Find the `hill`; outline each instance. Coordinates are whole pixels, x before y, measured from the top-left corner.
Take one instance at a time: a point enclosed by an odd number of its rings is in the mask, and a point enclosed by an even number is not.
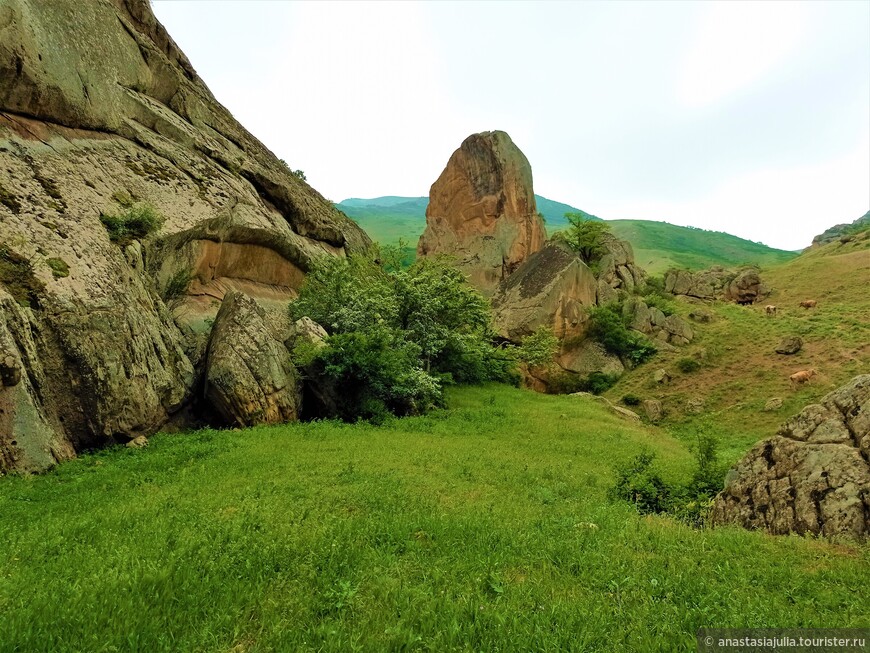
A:
[[[695,269],[704,269],[714,265],[732,266],[748,263],[765,266],[784,262],[795,257],[797,253],[775,249],[725,233],[644,220],[615,220],[608,221],[617,236],[632,243],[637,262],[651,274],[660,274],[672,267]],[[361,226],[373,240],[385,244],[397,244],[402,238],[410,249],[415,246],[425,227],[425,213],[429,198],[388,196],[370,199],[355,198],[342,201],[337,207]],[[579,213],[588,219],[600,220],[600,218],[567,204],[536,195],[538,210],[544,216],[548,233],[568,227],[565,213]]]
[[[747,624],[771,627],[858,627],[866,624],[866,589],[870,580],[867,546],[796,537],[775,537],[733,528],[694,530],[665,516],[640,516],[631,504],[607,500],[616,464],[646,448],[656,452],[664,479],[688,478],[692,460],[685,446],[664,432],[623,421],[589,398],[543,396],[501,385],[453,389],[446,409],[427,416],[392,421],[382,427],[322,422],[154,437],[148,450],[118,448],[80,457],[39,478],[5,478],[0,485],[0,541],[5,544],[0,570],[0,639],[9,651],[137,650],[159,651],[524,651],[565,650],[604,651],[693,650],[698,627]]]
[[[870,231],[846,243],[835,242],[811,249],[788,262],[762,270],[762,276],[773,292],[766,302],[777,306],[777,316],[768,318],[762,305],[739,306],[731,303],[711,302],[699,307],[699,302],[672,301],[675,312],[685,317],[696,311],[708,312],[713,318],[709,323],[694,323],[695,337],[691,345],[674,352],[660,352],[653,360],[622,378],[606,395],[615,402],[627,395],[661,400],[668,415],[664,424],[675,435],[690,443],[699,432],[711,432],[719,437],[727,460],[732,463],[756,441],[773,433],[784,418],[870,368],[870,295],[865,291],[870,279]],[[796,355],[785,356],[773,351],[785,336],[801,336],[804,346]],[[819,375],[808,385],[793,390],[788,378],[793,372],[814,367]],[[665,369],[672,377],[669,384],[656,384],[651,377],[656,369]],[[699,370],[680,372],[681,359],[692,359],[701,364]],[[764,411],[765,404],[775,397],[784,401],[780,409]],[[807,310],[798,306],[803,299],[817,299],[817,308]],[[694,399],[700,399],[704,407],[695,415],[687,404]]]

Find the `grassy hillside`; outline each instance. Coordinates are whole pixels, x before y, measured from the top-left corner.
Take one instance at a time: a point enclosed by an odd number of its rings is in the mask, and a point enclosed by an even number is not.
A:
[[[784,419],[858,374],[870,372],[870,244],[870,238],[864,237],[845,244],[836,243],[813,249],[784,264],[762,269],[762,276],[774,292],[764,304],[744,306],[714,302],[699,307],[714,314],[710,324],[693,324],[696,336],[692,344],[675,352],[662,352],[644,366],[624,378],[606,395],[616,401],[627,394],[662,400],[670,414],[667,425],[688,442],[699,428],[710,430],[720,436],[729,460],[734,460],[757,440],[772,434]],[[805,341],[801,351],[789,357],[773,351],[784,336],[798,335]],[[820,374],[807,386],[792,390],[788,377],[798,370],[816,368]],[[693,373],[680,373],[677,363],[680,358],[693,358],[701,362],[701,368]],[[668,385],[657,385],[652,379],[653,371],[664,367],[673,377]],[[705,406],[701,415],[688,414],[686,404],[692,398],[702,398]],[[785,404],[778,411],[764,412],[763,407],[770,398],[781,398]],[[684,315],[699,308],[698,304],[675,302],[678,312]],[[817,308],[808,310],[798,307],[802,299],[817,299]],[[777,305],[777,317],[767,317],[763,308],[766,303]]]
[[[793,259],[797,253],[775,249],[725,233],[672,225],[667,223],[641,220],[617,220],[608,222],[616,235],[632,243],[638,263],[652,274],[660,274],[672,267],[704,269],[714,265],[733,266],[745,263],[760,265],[771,265]],[[427,197],[407,198],[389,196],[381,198],[344,200],[336,206],[358,223],[375,241],[385,244],[396,244],[401,238],[413,249],[425,227],[425,212],[428,201]],[[568,212],[581,213],[589,219],[601,219],[577,208],[536,195],[537,208],[544,216],[548,233],[567,228],[568,222],[563,215]]]
[[[42,477],[0,479],[0,649],[7,651],[395,651],[692,650],[699,627],[821,627],[866,625],[866,589],[870,580],[870,547],[793,537],[774,537],[731,528],[697,531],[664,517],[640,517],[630,505],[606,500],[613,465],[646,447],[656,450],[664,477],[675,480],[689,475],[690,457],[683,444],[664,433],[621,421],[587,398],[543,396],[502,386],[454,389],[447,410],[378,427],[327,422],[154,437],[148,450],[117,449],[81,457]]]

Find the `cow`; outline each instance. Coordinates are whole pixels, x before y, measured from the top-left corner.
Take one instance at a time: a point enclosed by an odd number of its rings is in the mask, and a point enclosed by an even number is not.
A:
[[[807,309],[814,308],[817,304],[817,300],[804,300],[800,302],[800,307]]]
[[[766,315],[769,316],[776,316],[777,308],[775,305],[768,305],[765,307]]]
[[[789,378],[793,388],[795,388],[799,385],[809,382],[812,377],[818,373],[814,368],[812,369],[799,371],[789,376]]]

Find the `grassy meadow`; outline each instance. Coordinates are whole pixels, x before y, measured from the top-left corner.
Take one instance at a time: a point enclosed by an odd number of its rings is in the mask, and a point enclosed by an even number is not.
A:
[[[768,535],[729,528],[694,530],[665,516],[639,516],[632,505],[607,501],[614,466],[647,447],[657,453],[657,466],[668,481],[688,478],[694,462],[685,444],[664,431],[623,421],[587,397],[547,396],[501,385],[451,389],[447,408],[426,416],[393,420],[380,427],[324,422],[155,436],[146,450],[119,448],[82,456],[43,476],[0,478],[0,651],[539,651],[695,651],[694,632],[704,626],[786,627],[867,626],[870,551],[867,545]]]

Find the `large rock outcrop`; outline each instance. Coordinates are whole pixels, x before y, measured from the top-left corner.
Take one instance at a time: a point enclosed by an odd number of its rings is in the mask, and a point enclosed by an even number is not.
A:
[[[459,267],[467,273],[472,284],[488,295],[528,257],[543,247],[546,238],[543,222],[538,214],[533,189],[531,166],[526,158],[505,132],[493,131],[470,135],[451,156],[446,167],[431,188],[426,215],[427,225],[416,250],[421,257],[444,254],[454,257]]]
[[[266,323],[266,313],[253,299],[237,291],[231,291],[225,295],[212,330],[205,373],[205,399],[229,425],[250,426],[258,424],[274,424],[298,420],[301,408],[301,384],[286,347],[272,335]]]
[[[818,247],[839,240],[843,242],[847,242],[858,234],[870,231],[870,210],[861,217],[850,223],[838,224],[830,228],[813,238],[811,247]]]
[[[642,268],[636,265],[632,246],[628,241],[619,239],[611,234],[604,234],[603,245],[607,251],[597,263],[597,304],[602,305],[620,298],[620,291],[631,294],[636,286],[641,286],[645,283],[646,275]]]
[[[697,299],[708,300],[718,299],[743,304],[752,304],[763,300],[769,296],[770,290],[763,282],[757,269],[751,267],[738,270],[730,270],[717,265],[707,270],[694,272],[686,270],[670,269],[665,275],[665,290],[670,293]]]
[[[564,338],[578,335],[582,332],[588,309],[596,304],[596,280],[592,272],[570,248],[563,243],[554,241],[533,255],[511,275],[499,285],[492,299],[494,311],[494,327],[497,333],[504,338],[518,342],[541,326],[550,326],[557,337]]]
[[[711,515],[716,524],[736,524],[749,528],[760,528],[775,534],[783,534],[792,532],[863,537],[870,535],[870,374],[859,376],[785,422],[775,437],[758,443],[729,474],[724,491],[716,499]]]
[[[238,288],[266,303],[292,298],[314,258],[340,255],[367,250],[370,242],[363,232],[291,171],[247,131],[215,99],[152,13],[147,0],[3,0],[0,4],[0,260],[0,282],[14,299],[0,302],[4,355],[21,367],[21,382],[0,388],[0,469],[40,470],[82,448],[126,440],[155,431],[187,404],[198,383],[209,326],[226,291]],[[120,215],[147,202],[164,221],[156,233],[132,242],[112,243],[100,217]],[[29,289],[21,290],[22,270]],[[200,335],[193,345],[188,331]]]
[[[641,297],[635,296],[626,299],[623,304],[623,316],[628,323],[630,328],[643,334],[651,336],[661,342],[676,345],[688,345],[694,337],[694,332],[688,323],[677,315],[665,315],[663,311],[654,306],[648,306]]]

